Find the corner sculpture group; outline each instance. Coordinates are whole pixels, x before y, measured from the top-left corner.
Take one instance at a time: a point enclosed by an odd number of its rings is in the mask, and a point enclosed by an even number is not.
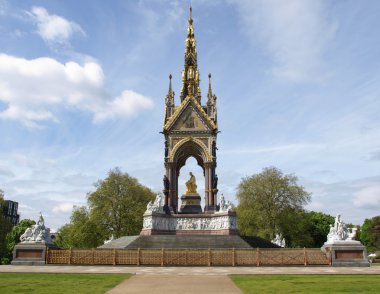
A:
[[[327,243],[332,243],[335,241],[349,240],[348,241],[354,240],[355,236],[356,236],[357,228],[351,228],[351,232],[350,229],[346,227],[345,223],[342,221],[341,216],[342,215],[338,214],[335,219],[334,225],[330,225],[330,230],[327,236]]]
[[[44,223],[44,219],[42,215],[41,213],[39,219],[36,224],[26,229],[24,233],[21,235],[20,239],[21,243],[46,243],[51,244],[52,242],[50,234],[50,229],[45,227]]]

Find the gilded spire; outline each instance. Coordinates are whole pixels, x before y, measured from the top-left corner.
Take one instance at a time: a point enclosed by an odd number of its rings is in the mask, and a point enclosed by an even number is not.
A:
[[[166,109],[165,112],[165,122],[168,120],[173,113],[174,111],[174,98],[175,94],[173,90],[172,89],[172,76],[170,73],[169,78],[169,86],[168,93],[165,98]]]
[[[211,75],[210,72],[208,76],[209,80],[209,84],[207,98],[207,113],[211,119],[215,122],[216,122],[217,118],[216,102],[217,96],[212,93],[211,80]]]
[[[212,93],[211,80],[211,74],[210,72],[208,76],[209,80],[208,92],[207,96],[208,100],[207,98],[207,105],[212,105],[212,95],[213,97]]]
[[[174,93],[172,89],[172,76],[170,73],[169,78],[169,86],[168,93],[166,97],[166,104],[174,104]]]
[[[194,35],[193,21],[192,16],[192,8],[190,5],[190,11],[189,15],[187,32],[187,36],[185,44],[185,56],[184,69],[182,72],[182,81],[181,98],[181,103],[188,95],[196,97],[199,104],[201,98],[199,72],[197,66],[197,56],[196,43]]]

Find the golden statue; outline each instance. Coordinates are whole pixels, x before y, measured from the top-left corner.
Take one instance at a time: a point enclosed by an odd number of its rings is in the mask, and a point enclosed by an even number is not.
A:
[[[186,194],[191,193],[197,193],[196,188],[197,190],[196,180],[195,176],[194,176],[191,171],[189,174],[190,175],[190,179],[186,182],[186,186],[187,190],[186,189]]]

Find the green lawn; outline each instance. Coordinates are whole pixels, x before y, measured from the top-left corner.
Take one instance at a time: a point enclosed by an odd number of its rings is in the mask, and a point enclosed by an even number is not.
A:
[[[380,275],[230,275],[231,278],[244,293],[326,293],[380,293]]]
[[[84,293],[104,293],[108,290],[114,287],[124,280],[130,277],[130,274],[61,274],[39,273],[0,273],[0,294],[11,293],[36,293],[40,294],[49,293],[73,293],[77,294]]]

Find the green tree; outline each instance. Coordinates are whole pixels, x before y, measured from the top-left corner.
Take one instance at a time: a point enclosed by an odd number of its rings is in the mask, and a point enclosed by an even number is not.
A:
[[[297,208],[285,208],[279,217],[281,224],[279,227],[280,231],[282,234],[283,238],[285,238],[287,247],[297,247],[295,248],[304,247],[313,247],[313,238],[309,232],[309,222],[307,216],[307,212],[301,209]]]
[[[300,219],[300,215],[303,211],[303,206],[310,201],[310,194],[301,186],[297,184],[297,177],[293,175],[284,175],[281,170],[273,167],[264,168],[262,172],[249,177],[243,178],[238,187],[237,197],[239,201],[239,205],[237,206],[238,222],[239,231],[244,235],[256,235],[269,240],[273,239],[276,233],[280,233],[288,238],[293,235],[293,242],[295,242],[295,236],[299,236],[302,229],[303,222],[296,222]]]
[[[3,259],[3,263],[8,264],[9,264],[12,259],[13,255],[13,250],[16,244],[20,243],[20,239],[21,235],[25,232],[25,230],[35,224],[35,220],[25,219],[21,220],[18,224],[14,226],[11,230],[6,236],[6,247],[7,253],[5,257]]]
[[[127,235],[138,235],[142,228],[143,220],[142,216],[146,209],[147,203],[155,198],[155,194],[148,188],[142,185],[134,178],[116,168],[110,171],[107,178],[99,181],[95,184],[96,190],[87,195],[88,207],[79,207],[75,208],[71,216],[70,223],[65,225],[59,229],[55,244],[60,247],[87,248],[99,246],[112,235],[116,238]]]
[[[320,212],[311,211],[305,214],[305,218],[307,219],[308,225],[307,231],[311,235],[312,239],[312,242],[311,247],[321,247],[327,239],[327,236],[330,230],[330,224],[334,224],[334,222],[335,218],[333,216]]]
[[[380,216],[377,216],[370,219],[365,219],[365,220],[361,228],[361,239],[362,243],[366,246],[368,251],[371,252],[375,252],[376,250],[380,250]]]
[[[65,225],[59,229],[57,236],[54,242],[56,246],[64,248],[89,248],[96,247],[102,244],[107,237],[107,233],[101,230],[98,224],[91,219],[90,213],[86,207],[74,207],[74,209],[70,219],[70,223]]]
[[[106,232],[112,233],[115,238],[127,235],[132,235],[139,234],[142,228],[143,222],[142,216],[146,208],[147,203],[155,198],[155,194],[148,188],[142,185],[134,178],[116,168],[110,171],[106,179],[98,182],[96,185],[96,191],[88,194],[88,201],[91,213],[91,218]]]
[[[4,212],[6,208],[7,208],[6,203],[4,200],[4,193],[1,189],[0,192],[0,263],[2,263],[2,261],[7,255],[6,237],[9,231],[11,230],[12,226],[11,222],[4,216]]]

